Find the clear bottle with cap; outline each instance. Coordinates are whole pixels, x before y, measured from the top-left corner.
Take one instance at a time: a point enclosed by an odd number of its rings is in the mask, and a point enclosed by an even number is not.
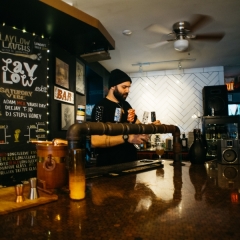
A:
[[[185,133],[183,133],[182,136],[181,140],[182,150],[187,150],[188,148],[188,139],[186,137]]]

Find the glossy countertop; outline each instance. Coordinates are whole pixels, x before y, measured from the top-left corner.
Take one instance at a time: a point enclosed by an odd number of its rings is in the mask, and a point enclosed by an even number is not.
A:
[[[58,201],[16,212],[0,216],[0,240],[7,240],[11,239],[32,240],[52,239],[56,240],[79,239],[114,240],[134,240],[175,239],[179,240],[194,239],[240,239],[240,207],[239,200],[240,178],[240,165],[222,165],[212,161],[202,165],[193,165],[189,162],[184,162],[185,166],[179,165],[171,166],[172,160],[163,160],[163,166],[142,172],[123,175],[106,175],[99,177],[87,178],[86,199],[79,201],[70,200],[67,192],[58,192]]]

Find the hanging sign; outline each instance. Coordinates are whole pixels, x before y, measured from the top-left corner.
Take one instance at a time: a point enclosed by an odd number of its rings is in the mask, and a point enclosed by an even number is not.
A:
[[[74,104],[74,93],[58,87],[56,86],[54,86],[54,99],[57,100],[69,103]]]

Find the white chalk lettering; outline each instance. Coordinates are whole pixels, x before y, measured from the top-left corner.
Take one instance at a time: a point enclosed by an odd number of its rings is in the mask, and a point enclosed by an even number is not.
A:
[[[43,92],[47,93],[47,87],[41,86],[42,87],[37,87],[36,86],[35,91],[39,92]]]
[[[41,119],[41,114],[29,113],[28,116],[30,118]]]
[[[27,118],[27,114],[26,113],[18,112],[13,112],[13,117]]]
[[[21,107],[17,106],[13,106],[5,105],[5,110],[10,110],[14,111],[12,110],[16,111],[20,111],[21,109]]]
[[[38,107],[38,103],[28,102],[27,101],[27,105],[33,107]]]
[[[4,99],[3,102],[5,104],[10,104],[15,105],[17,103],[15,102],[17,101],[13,100]]]
[[[18,61],[14,61],[14,63],[11,58],[7,58],[9,59],[2,59],[2,60],[6,65],[2,67],[3,73],[3,83],[10,84],[17,84],[21,82],[21,85],[25,87],[27,86],[31,87],[33,83],[37,78],[36,76],[34,79],[34,73],[36,70],[38,66],[39,65],[34,64],[31,68],[28,63],[24,62],[22,63]],[[14,66],[12,70],[11,70],[9,66],[11,64]],[[27,74],[26,76],[25,70],[27,73]],[[29,79],[27,79],[27,77],[28,75]],[[23,67],[24,65],[24,69]]]

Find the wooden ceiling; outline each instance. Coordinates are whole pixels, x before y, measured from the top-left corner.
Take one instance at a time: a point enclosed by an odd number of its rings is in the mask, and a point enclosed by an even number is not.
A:
[[[115,50],[115,42],[113,39],[101,23],[101,22],[87,14],[61,1],[51,0],[20,0],[0,0],[0,20],[1,24],[5,23],[5,25],[15,27],[20,30],[25,29],[30,33],[34,33],[39,36],[44,35],[44,37],[50,39],[50,41],[57,44],[74,55],[78,57],[82,54],[90,53],[90,52],[102,50]]]

